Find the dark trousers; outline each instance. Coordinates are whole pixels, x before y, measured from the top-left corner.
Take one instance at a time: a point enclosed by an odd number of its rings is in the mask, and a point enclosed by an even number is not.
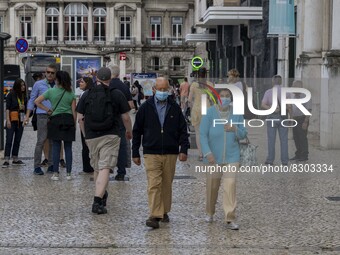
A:
[[[134,106],[135,106],[135,110],[138,110],[137,100],[133,100]]]
[[[297,117],[293,118],[297,121],[297,127],[296,125],[293,129],[293,138],[295,143],[296,149],[295,156],[299,159],[308,159],[308,153],[309,155],[308,146],[308,141],[307,137],[308,129],[304,130],[303,128],[302,130],[302,124],[304,123],[305,117],[306,116],[300,116],[302,117]]]
[[[94,170],[91,165],[90,163],[89,150],[89,149],[85,142],[85,138],[81,132],[82,150],[82,155],[83,171],[88,173],[90,172],[94,172]]]
[[[53,170],[55,173],[59,173],[60,152],[61,146],[61,140],[53,140],[52,148],[53,166]],[[64,149],[65,153],[66,167],[67,173],[71,173],[72,169],[72,142],[70,141],[64,141]]]
[[[127,143],[125,135],[126,131],[125,127],[123,126],[124,127],[120,127],[120,145],[118,157],[117,166],[118,169],[117,172],[120,175],[126,175],[127,156]]]
[[[5,151],[5,155],[4,153],[5,158],[10,158],[11,154],[13,158],[13,156],[18,156],[20,144],[23,132],[23,125],[18,122],[11,122],[11,127],[9,130],[6,126],[6,136]]]

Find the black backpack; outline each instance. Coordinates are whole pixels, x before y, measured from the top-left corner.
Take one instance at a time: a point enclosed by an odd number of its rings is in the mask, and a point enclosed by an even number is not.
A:
[[[107,131],[113,128],[114,122],[114,112],[113,105],[111,99],[111,91],[115,88],[110,88],[102,84],[94,86],[90,89],[89,88],[88,94],[85,100],[85,126],[86,126],[93,131],[97,132],[102,131]]]

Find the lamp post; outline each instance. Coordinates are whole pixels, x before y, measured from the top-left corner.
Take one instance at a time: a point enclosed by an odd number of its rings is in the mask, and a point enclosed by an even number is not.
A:
[[[1,32],[0,35],[0,88],[1,92],[0,99],[0,150],[3,150],[4,148],[4,41],[10,39],[11,37],[11,35],[7,33]]]

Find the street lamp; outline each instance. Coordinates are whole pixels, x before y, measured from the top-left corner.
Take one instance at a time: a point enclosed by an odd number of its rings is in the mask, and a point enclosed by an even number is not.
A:
[[[4,148],[4,41],[10,39],[11,37],[11,35],[7,33],[1,32],[0,33],[0,91],[1,95],[0,96],[0,150],[3,150]]]

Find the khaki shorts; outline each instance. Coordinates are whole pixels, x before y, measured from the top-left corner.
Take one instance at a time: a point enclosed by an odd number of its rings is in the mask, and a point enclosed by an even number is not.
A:
[[[104,169],[112,169],[116,166],[117,162],[118,155],[120,143],[120,137],[117,135],[106,135],[100,137],[86,140],[89,149],[90,163],[91,165],[96,171]]]

